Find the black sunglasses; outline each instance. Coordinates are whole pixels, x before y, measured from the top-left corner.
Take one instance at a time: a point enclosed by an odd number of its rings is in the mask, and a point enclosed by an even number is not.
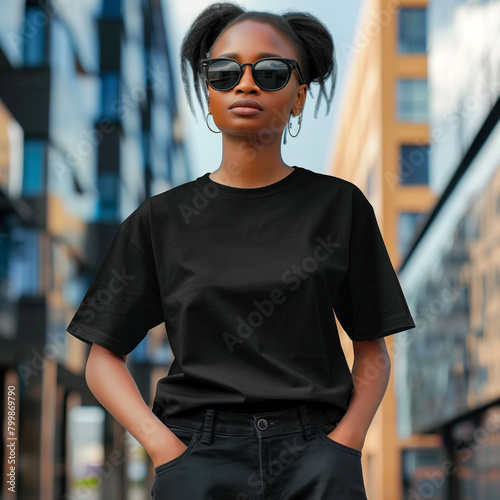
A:
[[[271,57],[258,60],[254,63],[248,63],[242,64],[233,59],[227,58],[221,58],[205,59],[201,60],[201,65],[204,70],[206,80],[211,87],[215,90],[224,91],[234,88],[240,81],[243,74],[243,70],[244,66],[251,66],[254,81],[262,90],[271,91],[276,91],[285,87],[290,79],[293,70],[296,69],[300,84],[305,83],[297,61],[294,59]]]

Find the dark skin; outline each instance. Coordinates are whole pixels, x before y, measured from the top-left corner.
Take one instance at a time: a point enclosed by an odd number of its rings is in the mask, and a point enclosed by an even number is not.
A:
[[[242,188],[254,188],[268,185],[278,181],[290,174],[293,168],[285,163],[281,156],[282,133],[291,113],[297,117],[304,107],[308,85],[301,85],[294,70],[286,87],[278,91],[271,92],[260,89],[253,80],[250,67],[245,65],[243,77],[237,86],[229,91],[221,92],[209,88],[209,106],[216,124],[222,132],[223,146],[223,156],[219,168],[209,175],[211,179],[225,185]],[[137,439],[149,454],[155,467],[168,462],[181,455],[188,447],[154,415],[142,397],[126,365],[126,356],[116,354],[101,346],[93,344],[87,362],[85,375],[88,386],[100,403],[113,415],[115,419]],[[354,390],[346,413],[338,425],[328,436],[332,439],[356,449],[362,450],[366,433],[385,392],[390,372],[390,363],[384,339],[371,341],[353,342],[354,354],[353,374]],[[271,54],[300,61],[294,45],[287,37],[269,24],[248,20],[237,24],[225,31],[213,46],[210,57],[230,57],[242,63],[252,63]],[[239,115],[229,109],[229,105],[240,99],[250,99],[258,102],[263,108],[260,113],[249,115]],[[373,365],[386,367],[374,370]]]
[[[261,90],[253,80],[250,66],[245,66],[243,75],[237,86],[228,91],[216,91],[207,85],[209,93],[209,110],[217,127],[222,131],[223,151],[222,160],[218,169],[209,175],[211,179],[222,184],[243,188],[250,188],[264,186],[278,181],[291,173],[293,168],[285,163],[281,156],[281,143],[283,130],[291,114],[298,116],[302,110],[306,101],[307,85],[300,85],[295,70],[285,88],[273,92]],[[299,59],[296,49],[287,37],[268,24],[251,20],[247,20],[227,29],[213,45],[210,57],[229,57],[243,63],[251,63],[273,54],[281,57]],[[249,99],[257,102],[264,108],[258,114],[243,116],[234,113],[229,107],[236,101],[242,99]]]

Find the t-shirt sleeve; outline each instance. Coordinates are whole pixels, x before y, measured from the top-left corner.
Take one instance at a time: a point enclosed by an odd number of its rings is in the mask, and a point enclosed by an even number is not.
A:
[[[398,278],[390,259],[372,206],[359,189],[356,197],[358,205],[354,211],[349,246],[348,267],[335,298],[334,310],[341,325],[351,339],[355,341],[373,340],[416,327],[411,315]]]
[[[95,343],[121,355],[129,354],[142,340],[149,330],[164,321],[161,298],[156,270],[147,231],[138,211],[121,223],[108,250],[83,299],[67,328],[68,333],[89,344]]]

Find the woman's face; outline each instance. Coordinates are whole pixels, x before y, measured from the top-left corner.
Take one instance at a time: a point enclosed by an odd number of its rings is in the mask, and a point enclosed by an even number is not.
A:
[[[288,120],[293,109],[295,115],[299,114],[305,102],[307,85],[300,85],[296,71],[293,71],[289,81],[283,89],[276,91],[266,91],[257,86],[253,79],[250,66],[245,66],[241,80],[233,89],[226,91],[217,91],[208,86],[209,94],[209,109],[218,128],[226,134],[243,136],[263,134],[267,136],[271,133],[280,135]],[[213,46],[210,58],[223,57],[232,58],[242,63],[252,63],[265,57],[277,56],[296,59],[300,63],[297,52],[292,42],[283,34],[268,24],[251,20],[246,20],[227,29],[218,39]],[[254,114],[239,114],[237,109],[230,109],[232,104],[241,99],[256,101],[263,108]]]

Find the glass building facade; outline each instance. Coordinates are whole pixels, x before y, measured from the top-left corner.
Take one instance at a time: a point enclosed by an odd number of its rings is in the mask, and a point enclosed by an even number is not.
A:
[[[500,1],[480,1],[436,0],[428,3],[429,45],[428,49],[430,113],[429,183],[440,198],[420,230],[399,270],[400,279],[417,326],[416,331],[400,333],[394,347],[398,405],[398,431],[403,438],[418,433],[439,433],[443,439],[443,445],[428,467],[412,467],[419,459],[409,456],[405,458],[406,498],[437,498],[449,500],[484,500],[500,497],[500,265],[498,246],[500,231],[500,89],[498,85],[500,62]]]
[[[86,484],[95,490],[84,492],[106,498],[128,498],[124,493],[148,485],[152,465],[137,451],[131,455],[115,437],[124,431],[101,407],[87,387],[83,371],[90,346],[67,334],[65,329],[103,259],[119,224],[148,197],[192,179],[189,158],[179,124],[178,91],[172,59],[165,5],[158,1],[90,0],[55,1],[7,0],[0,2],[0,365],[1,387],[16,386],[18,432],[25,438],[18,441],[16,469],[17,498],[32,499],[74,498],[76,490]],[[153,370],[167,366],[170,351],[165,336],[150,335],[126,360],[146,401],[151,397]],[[109,474],[101,469],[113,451],[127,457]],[[0,424],[5,428],[6,396]],[[87,437],[85,449],[74,444]],[[0,458],[6,471],[5,449]],[[75,428],[73,436],[65,430]]]
[[[429,107],[432,138],[430,153],[430,161],[434,166],[431,177],[431,186],[437,192],[443,192],[456,170],[466,152],[470,149],[475,139],[497,100],[499,90],[498,47],[498,0],[447,0],[439,1],[433,0],[430,4],[428,16],[429,32],[429,47],[428,62],[430,105]]]

